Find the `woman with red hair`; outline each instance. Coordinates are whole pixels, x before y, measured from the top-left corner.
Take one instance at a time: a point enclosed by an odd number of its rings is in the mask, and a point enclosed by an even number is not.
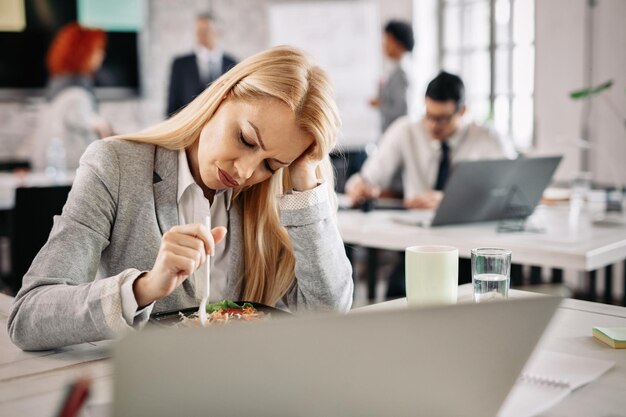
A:
[[[81,156],[89,144],[95,140],[112,134],[110,126],[98,113],[98,106],[93,87],[93,76],[101,66],[105,57],[106,35],[103,30],[83,27],[76,23],[70,23],[61,28],[51,43],[47,57],[47,67],[50,76],[46,96],[48,103],[42,112],[35,137],[35,150],[32,164],[35,169],[45,169],[52,157],[49,153],[53,140],[55,146],[60,146],[59,142],[63,144],[65,159],[64,164],[66,169],[73,170],[77,168]]]

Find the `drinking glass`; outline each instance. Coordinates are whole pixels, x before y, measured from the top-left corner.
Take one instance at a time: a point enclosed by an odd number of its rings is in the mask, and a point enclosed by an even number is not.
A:
[[[476,303],[487,301],[507,298],[510,282],[511,252],[509,249],[497,248],[478,248],[471,251],[471,260],[472,276],[474,299]]]

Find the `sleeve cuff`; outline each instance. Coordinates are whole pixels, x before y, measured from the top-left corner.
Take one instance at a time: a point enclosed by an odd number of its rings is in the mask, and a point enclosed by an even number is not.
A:
[[[144,323],[148,319],[154,305],[153,303],[141,309],[139,309],[133,290],[133,285],[135,281],[144,271],[132,271],[134,272],[127,275],[123,279],[120,288],[120,293],[122,308],[122,314],[124,319],[128,325],[134,327],[139,324]]]
[[[279,207],[281,211],[285,211],[298,210],[314,206],[321,203],[328,201],[328,195],[326,183],[320,182],[316,187],[310,190],[302,191],[297,191],[293,190],[286,194],[279,197]]]
[[[286,227],[291,226],[302,226],[315,223],[329,217],[331,213],[327,183],[322,183],[313,189],[301,192],[294,191],[279,197],[280,220],[282,225]]]

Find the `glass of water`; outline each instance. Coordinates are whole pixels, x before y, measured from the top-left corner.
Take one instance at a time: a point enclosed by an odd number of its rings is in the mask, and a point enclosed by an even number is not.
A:
[[[511,252],[509,249],[496,248],[478,248],[471,251],[472,280],[473,284],[474,299],[476,303],[507,298],[510,280]]]

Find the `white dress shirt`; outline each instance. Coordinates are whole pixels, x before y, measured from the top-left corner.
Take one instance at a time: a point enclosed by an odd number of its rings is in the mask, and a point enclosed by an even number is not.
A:
[[[197,45],[194,51],[195,52],[197,64],[199,72],[200,80],[205,83],[208,83],[214,80],[220,76],[222,71],[223,51],[219,49],[210,50],[202,46]]]
[[[207,216],[211,219],[211,227],[223,226],[228,228],[228,211],[230,207],[232,195],[232,189],[221,190],[216,192],[212,206],[204,196],[201,188],[195,181],[190,171],[185,151],[180,149],[178,156],[178,175],[177,200],[179,224],[188,224],[199,223],[204,224]],[[211,264],[210,287],[210,301],[217,301],[223,298],[229,259],[229,239],[225,239],[215,247],[215,254],[210,259]],[[133,284],[135,279],[126,279],[121,286],[122,312],[127,323],[132,326],[136,317],[147,309],[152,310],[154,302],[140,311],[133,291]],[[187,278],[195,284],[197,279],[203,279],[195,274]],[[198,300],[202,299],[199,294]]]
[[[423,120],[416,122],[407,117],[401,117],[390,126],[380,142],[378,151],[367,159],[361,170],[360,174],[355,174],[349,181],[354,181],[355,175],[361,175],[368,183],[384,188],[389,186],[395,173],[400,169],[402,173],[404,194],[406,199],[414,198],[434,188],[441,155],[441,142],[431,137],[425,128]],[[504,141],[493,131],[472,122],[464,121],[459,129],[447,140],[450,147],[450,155],[453,173],[455,163],[464,160],[494,159],[515,158],[515,152],[512,146]]]
[[[185,151],[180,149],[178,164],[178,188],[177,195],[179,224],[204,224],[207,216],[211,221],[211,228],[222,226],[228,228],[228,212],[231,203],[232,189],[221,190],[216,192],[212,204],[205,198],[201,188],[195,181],[190,171]],[[217,301],[222,300],[226,283],[226,275],[228,268],[228,245],[229,239],[226,239],[216,246],[214,255],[210,259],[211,264],[210,273],[210,301]],[[201,274],[194,274],[190,278],[194,284],[203,277],[195,276]],[[202,296],[198,295],[199,301]]]
[[[44,170],[48,162],[48,152],[53,138],[58,138],[62,143],[65,154],[64,160],[67,170],[76,170],[79,165],[80,158],[89,144],[99,138],[94,127],[99,124],[106,124],[103,118],[97,113],[92,94],[84,88],[79,86],[70,86],[55,96],[49,103],[45,103],[41,108],[36,128],[34,134],[33,148],[31,154],[31,164],[35,170]]]

